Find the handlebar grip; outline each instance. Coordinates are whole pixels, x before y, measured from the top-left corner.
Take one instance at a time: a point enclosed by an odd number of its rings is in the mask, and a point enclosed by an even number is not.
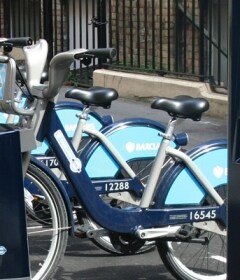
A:
[[[114,48],[99,48],[97,49],[91,49],[86,51],[86,52],[78,54],[76,54],[74,58],[77,59],[81,58],[87,55],[91,55],[98,58],[103,58],[108,59],[106,58],[113,59],[116,57],[117,53],[116,49]]]
[[[32,45],[32,41],[31,37],[17,37],[15,38],[10,38],[5,40],[1,42],[0,43],[1,46],[4,46],[6,44],[12,44],[14,48],[15,47],[19,47]]]

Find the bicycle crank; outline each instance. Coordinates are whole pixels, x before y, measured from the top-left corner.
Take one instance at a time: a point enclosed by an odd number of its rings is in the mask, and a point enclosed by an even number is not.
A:
[[[140,229],[135,232],[136,236],[141,239],[154,239],[164,237],[173,237],[181,227],[182,226],[171,226],[173,227],[168,226],[170,227],[156,228],[146,229],[140,230]]]
[[[142,240],[131,234],[123,234],[114,232],[110,232],[109,237],[114,248],[125,255],[129,255],[134,254],[144,245],[146,241],[144,240]]]
[[[107,236],[109,235],[109,231],[106,230],[102,228],[94,229],[91,227],[87,225],[83,224],[84,225],[79,225],[75,227],[75,235],[80,238],[86,238],[84,237],[92,238],[96,238],[100,237]]]

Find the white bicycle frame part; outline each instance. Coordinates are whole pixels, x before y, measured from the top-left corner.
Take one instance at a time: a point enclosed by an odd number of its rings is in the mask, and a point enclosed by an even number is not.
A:
[[[127,192],[109,194],[110,197],[133,204],[134,205],[139,205],[144,208],[148,207],[152,202],[153,196],[155,192],[157,185],[158,180],[167,155],[170,155],[171,157],[180,159],[190,168],[209,194],[211,195],[218,204],[221,205],[225,202],[221,198],[196,165],[186,154],[180,151],[170,147],[169,144],[173,136],[173,132],[176,124],[176,120],[169,122],[168,128],[163,139],[154,162],[148,181],[146,185],[147,190],[145,190],[143,196],[141,200],[137,199],[133,196]],[[83,116],[79,118],[78,124],[73,138],[74,147],[76,150],[81,141],[83,131],[89,135],[93,136],[101,142],[110,152],[117,161],[123,168],[131,178],[134,178],[136,175],[107,138],[100,132],[89,128],[85,125],[87,116]]]
[[[76,151],[81,141],[83,132],[87,133],[88,135],[96,137],[100,142],[104,144],[104,148],[105,147],[109,150],[111,154],[115,159],[123,168],[131,178],[133,178],[137,176],[125,161],[121,155],[107,138],[106,136],[97,130],[96,129],[92,129],[86,126],[86,118],[81,118],[80,116],[72,141],[73,145]],[[60,178],[63,179],[63,173]]]
[[[34,85],[35,86],[36,86],[40,84],[41,77],[46,63],[48,52],[48,44],[45,39],[40,39],[35,45],[27,46],[23,47],[23,52],[25,56],[27,80],[28,86],[31,91]]]
[[[157,187],[157,183],[161,172],[164,161],[167,155],[171,156],[172,158],[176,158],[181,160],[188,167],[198,180],[206,191],[207,191],[219,206],[224,204],[223,200],[220,196],[201,171],[190,157],[183,152],[179,150],[173,149],[169,144],[173,135],[173,131],[176,123],[175,121],[170,121],[167,129],[160,146],[158,152],[151,170],[150,175],[145,188],[140,205],[140,207],[144,208],[148,208],[152,202],[153,197]]]

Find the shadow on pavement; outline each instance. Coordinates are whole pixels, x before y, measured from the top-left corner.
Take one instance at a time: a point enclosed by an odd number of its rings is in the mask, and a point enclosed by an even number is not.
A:
[[[89,280],[123,280],[127,279],[136,280],[174,280],[163,264],[156,250],[153,250],[147,253],[131,256],[118,256],[112,255],[96,247],[91,241],[84,239],[70,238],[69,240],[67,249],[63,260],[60,267],[55,275],[54,279],[59,280],[68,280],[72,279]]]

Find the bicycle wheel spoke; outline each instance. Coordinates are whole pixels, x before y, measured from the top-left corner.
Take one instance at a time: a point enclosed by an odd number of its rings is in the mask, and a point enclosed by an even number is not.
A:
[[[227,258],[226,259],[227,245],[226,235],[222,235],[218,233],[213,233],[211,227],[208,232],[207,225],[205,230],[196,229],[193,236],[186,240],[180,241],[169,241],[159,240],[157,244],[159,253],[164,263],[168,268],[171,273],[179,279],[184,280],[227,280],[226,272]],[[217,190],[223,199],[226,199],[226,185],[221,185]],[[213,200],[208,197],[206,197],[202,204],[206,206],[209,205],[213,206],[214,204]],[[189,225],[190,229],[191,225]]]
[[[28,227],[27,230],[28,235],[32,235],[41,233],[56,232],[56,229],[48,228],[41,226],[37,226],[33,227]],[[68,230],[71,228],[69,227],[61,227],[63,228],[58,228],[57,231],[61,231]]]

